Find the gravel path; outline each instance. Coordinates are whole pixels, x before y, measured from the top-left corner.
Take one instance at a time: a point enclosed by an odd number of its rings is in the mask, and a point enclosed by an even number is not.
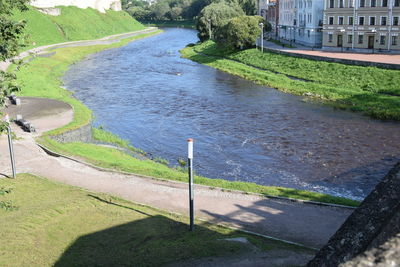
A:
[[[30,173],[68,184],[84,188],[91,191],[108,193],[125,199],[182,214],[188,215],[188,188],[187,184],[169,181],[164,181],[132,175],[103,171],[65,158],[49,156],[35,144],[34,137],[46,131],[60,127],[70,122],[73,117],[72,108],[65,103],[49,99],[23,98],[21,107],[10,106],[6,112],[12,115],[20,114],[34,124],[38,132],[34,134],[23,132],[18,126],[12,125],[19,139],[14,142],[14,148],[18,173]],[[196,217],[215,223],[220,223],[246,230],[316,248],[322,247],[350,214],[352,209],[316,205],[277,199],[271,199],[259,196],[237,192],[228,192],[218,189],[213,189],[203,186],[195,186],[195,211]],[[31,52],[40,53],[50,48],[69,46],[104,44],[146,32],[156,31],[155,27],[142,31],[112,36],[92,41],[82,41],[59,44],[35,48]],[[6,136],[0,136],[0,150],[4,154],[0,159],[0,171],[3,175],[11,173]],[[2,63],[0,68],[6,69],[8,63]]]

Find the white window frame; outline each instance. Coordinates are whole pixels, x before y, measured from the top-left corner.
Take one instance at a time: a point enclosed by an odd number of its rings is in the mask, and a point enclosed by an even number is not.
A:
[[[335,23],[335,17],[333,16],[329,16],[328,19],[328,25],[334,25]],[[330,24],[330,18],[332,18],[332,24]]]
[[[368,24],[369,26],[377,26],[376,16],[369,16],[369,22],[368,20],[369,23]],[[371,24],[371,18],[374,18],[374,24],[372,25]]]
[[[345,23],[344,24],[345,21],[343,16],[338,16],[337,19],[337,25],[344,25]],[[342,18],[342,22],[344,23],[340,24],[340,18]]]
[[[357,25],[362,26],[366,25],[365,24],[365,16],[359,16],[358,19]],[[363,18],[363,24],[359,24],[360,22],[360,18]]]
[[[354,8],[354,4],[355,0],[349,0],[348,3],[348,7],[350,8]]]
[[[386,16],[380,16],[380,26],[384,26],[388,26],[388,17]],[[386,18],[386,24],[384,25],[382,23],[382,19],[385,18]]]
[[[353,25],[354,23],[354,17],[352,16],[348,16],[347,23],[348,21],[348,25],[349,25]],[[350,23],[350,18],[353,18],[353,23],[351,24]]]

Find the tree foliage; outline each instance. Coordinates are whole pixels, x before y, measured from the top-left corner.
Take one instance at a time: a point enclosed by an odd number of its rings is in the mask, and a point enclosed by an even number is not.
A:
[[[11,60],[19,54],[20,48],[24,46],[23,40],[21,38],[23,34],[25,23],[24,21],[12,21],[11,16],[14,10],[26,11],[28,0],[0,0],[0,61],[4,61]],[[15,81],[16,77],[15,73],[11,73],[0,71],[0,86],[1,90],[0,95],[0,106],[2,107],[5,102],[5,98],[12,92],[19,90],[19,88]],[[3,124],[0,128],[4,128]]]
[[[198,31],[198,36],[201,41],[206,40],[210,38],[210,31],[212,35],[218,32],[220,28],[224,26],[228,21],[229,19],[240,16],[243,16],[244,14],[243,10],[236,4],[234,3],[219,2],[217,3],[213,3],[205,7],[199,14],[198,21],[196,26]]]
[[[248,48],[254,46],[256,40],[261,34],[261,28],[259,24],[262,22],[265,24],[262,17],[258,16],[241,16],[230,19],[223,27],[219,28],[215,38],[216,42],[220,45],[222,44],[234,49],[243,49]],[[267,29],[269,24],[267,24]]]

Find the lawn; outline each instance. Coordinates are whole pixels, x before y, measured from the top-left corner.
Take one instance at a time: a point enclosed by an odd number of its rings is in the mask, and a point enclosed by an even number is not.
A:
[[[267,52],[262,53],[258,50],[254,49],[239,51],[232,51],[217,46],[211,40],[192,47],[187,47],[181,51],[183,56],[192,60],[253,81],[257,83],[275,88],[290,93],[298,95],[304,95],[336,107],[364,113],[374,118],[386,120],[400,120],[400,71],[369,67],[356,66],[305,59]],[[292,80],[289,76],[297,78]]]
[[[15,179],[0,179],[0,203],[7,202],[14,206],[14,210],[6,210],[0,206],[0,266],[149,266],[157,266],[177,261],[213,256],[228,256],[248,252],[249,246],[236,242],[230,242],[223,239],[241,236],[246,238],[262,250],[276,249],[300,251],[304,253],[310,253],[310,251],[279,242],[257,237],[214,225],[198,222],[194,232],[188,232],[187,217],[167,213],[153,208],[136,204],[104,194],[91,192],[26,174],[21,174]],[[8,193],[1,194],[1,188],[7,189]]]
[[[104,14],[94,9],[82,9],[75,7],[65,7],[61,7],[61,16],[55,16],[46,15],[31,6],[27,12],[15,12],[13,18],[16,20],[25,20],[27,24],[24,32],[29,36],[28,48],[45,45],[70,41],[96,39],[110,35],[134,31],[146,28],[134,19],[128,13],[121,11],[115,11],[109,10]]]

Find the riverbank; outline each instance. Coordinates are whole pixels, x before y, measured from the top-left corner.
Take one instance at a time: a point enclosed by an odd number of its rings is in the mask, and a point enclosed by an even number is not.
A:
[[[384,120],[400,120],[400,91],[397,86],[400,82],[400,72],[395,70],[389,70],[370,67],[351,66],[342,64],[316,61],[276,54],[268,52],[262,53],[254,48],[242,51],[230,51],[216,46],[211,40],[197,45],[184,48],[181,52],[183,57],[227,72],[255,82],[259,84],[269,86],[288,93],[304,96],[308,99],[319,101],[337,108],[360,112],[371,117]]]
[[[50,135],[55,135],[87,125],[91,119],[91,111],[79,101],[72,97],[70,92],[60,87],[60,78],[69,66],[88,55],[105,49],[123,45],[132,39],[127,39],[118,44],[93,46],[89,47],[74,47],[62,48],[55,50],[56,54],[45,58],[36,58],[29,64],[22,67],[19,73],[18,80],[25,85],[21,95],[27,96],[46,97],[60,100],[68,103],[72,105],[74,109],[74,120],[69,124],[64,127],[47,133],[42,137],[38,139],[39,142],[54,151],[70,156],[75,156],[97,165],[108,168],[136,173],[148,176],[181,181],[187,181],[185,170],[172,169],[164,165],[153,161],[136,159],[116,149],[81,143],[60,144],[50,138]],[[210,179],[196,176],[195,183],[206,185],[213,187],[220,187],[232,190],[238,190],[266,195],[285,197],[354,206],[358,205],[359,202],[351,200],[312,192],[286,188],[262,186],[254,183],[234,182],[218,179]],[[141,35],[134,38],[140,38]]]

